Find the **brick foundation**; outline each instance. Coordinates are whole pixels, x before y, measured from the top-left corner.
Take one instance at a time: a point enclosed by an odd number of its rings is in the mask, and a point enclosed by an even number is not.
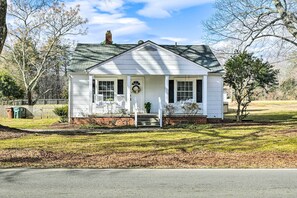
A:
[[[120,126],[134,126],[134,118],[130,117],[91,117],[89,118],[72,118],[71,120],[71,124],[80,125],[92,124],[94,125],[107,126],[111,127]]]
[[[168,125],[172,125],[187,124],[206,124],[207,122],[207,118],[204,116],[174,116],[172,117],[163,117],[163,122],[164,126]]]
[[[90,124],[104,126],[110,127],[125,126],[135,126],[134,117],[89,117],[87,118],[71,118],[71,124],[80,125],[85,125]],[[171,117],[163,117],[163,125],[165,126],[169,125],[190,124],[204,124],[208,123],[209,119],[208,119],[204,116],[173,116]],[[212,124],[214,120],[211,120]],[[216,119],[217,121],[221,119]]]
[[[207,121],[209,123],[223,123],[223,120],[220,118],[208,118]]]

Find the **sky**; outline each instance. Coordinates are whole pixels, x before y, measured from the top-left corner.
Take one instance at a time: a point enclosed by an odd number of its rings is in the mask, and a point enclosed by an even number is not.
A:
[[[150,40],[160,44],[174,44],[176,41],[179,44],[204,44],[203,36],[205,35],[203,28],[202,22],[210,17],[214,12],[213,4],[214,0],[66,0],[66,6],[73,7],[76,5],[80,5],[80,12],[81,16],[88,19],[86,26],[88,28],[87,35],[75,37],[76,42],[85,43],[101,43],[105,38],[105,34],[108,29],[112,31],[114,43],[136,43],[140,40]]]

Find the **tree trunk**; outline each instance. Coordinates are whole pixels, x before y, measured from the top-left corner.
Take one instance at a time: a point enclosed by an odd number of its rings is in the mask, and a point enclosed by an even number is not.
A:
[[[29,89],[26,90],[27,93],[28,105],[33,105],[32,96],[32,91]]]
[[[6,0],[0,0],[0,55],[1,53],[6,39],[7,33],[6,18],[7,4]]]
[[[237,101],[237,106],[236,119],[237,122],[241,122],[241,110],[240,106],[241,108],[241,103]]]
[[[60,72],[59,74],[60,69],[59,65],[56,65],[55,69],[56,75],[55,73],[56,77],[56,85],[55,89],[56,87],[55,91],[56,95],[55,93],[55,99],[60,99],[61,95],[61,85],[60,76]]]

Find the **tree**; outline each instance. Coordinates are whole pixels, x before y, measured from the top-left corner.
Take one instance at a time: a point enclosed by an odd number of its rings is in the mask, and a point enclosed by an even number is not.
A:
[[[69,66],[70,60],[70,46],[67,44],[59,42],[54,47],[54,48],[49,57],[50,57],[47,62],[45,75],[41,78],[37,86],[36,87],[35,91],[39,96],[43,96],[44,99],[59,99],[63,98],[63,91],[67,85],[67,66]]]
[[[65,5],[51,1],[29,0],[13,0],[11,5],[8,8],[8,14],[15,19],[14,24],[10,27],[9,37],[12,42],[7,46],[9,51],[12,55],[10,61],[15,65],[21,77],[25,90],[29,105],[34,104],[39,97],[38,95],[33,102],[33,92],[42,78],[49,69],[49,62],[52,54],[58,44],[66,37],[85,33],[85,29],[81,26],[87,22],[79,16],[79,6],[74,8],[66,9]]]
[[[293,78],[289,78],[287,79],[283,82],[281,83],[280,88],[280,89],[285,97],[285,99],[293,99],[293,100],[297,99],[297,92],[296,94],[297,88],[297,81]]]
[[[3,72],[1,72],[0,75],[0,98],[15,99],[21,98],[24,96],[24,92],[21,88],[21,87],[17,85],[16,81],[8,74]]]
[[[272,64],[271,66],[268,62],[264,62],[260,59],[255,57],[251,54],[244,51],[244,52],[237,54],[233,56],[226,62],[225,67],[226,73],[224,78],[224,82],[233,89],[234,96],[237,103],[236,120],[239,122],[243,120],[248,115],[246,111],[248,106],[252,100],[252,96],[254,95],[256,89],[259,88],[266,90],[267,92],[277,84],[277,78],[278,70],[274,70]]]
[[[244,50],[255,42],[264,41],[264,44],[268,44],[267,39],[273,39],[273,45],[277,41],[284,41],[297,47],[297,0],[242,0],[238,1],[230,0],[217,0],[215,4],[217,12],[208,20],[204,24],[205,27],[209,34],[209,39],[215,41],[221,41],[225,39],[231,39],[240,45]]]
[[[0,0],[0,54],[1,54],[7,34],[6,17],[7,8],[7,4],[6,0]]]

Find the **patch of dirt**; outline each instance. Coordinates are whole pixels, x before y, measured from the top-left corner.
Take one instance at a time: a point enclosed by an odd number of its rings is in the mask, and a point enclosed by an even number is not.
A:
[[[27,167],[50,168],[57,168],[61,167],[68,168],[297,168],[297,153],[269,152],[237,153],[234,152],[230,153],[203,151],[191,152],[187,153],[165,154],[150,152],[152,153],[123,153],[101,154],[85,154],[63,153],[64,152],[56,153],[42,150],[18,149],[0,150],[0,167],[4,168],[13,167]]]
[[[1,125],[0,126],[0,140],[6,139],[15,138],[21,137],[26,135],[28,134],[24,131],[17,129],[11,128]]]
[[[290,137],[294,136],[295,138],[297,135],[297,128],[292,128],[294,129],[279,130],[281,131],[277,132],[277,135],[287,136]]]

